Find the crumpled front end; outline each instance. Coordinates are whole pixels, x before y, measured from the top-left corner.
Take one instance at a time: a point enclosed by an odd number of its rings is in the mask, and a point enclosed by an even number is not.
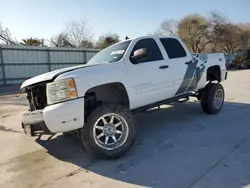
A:
[[[46,83],[41,83],[41,84],[25,88],[25,92],[27,93],[27,98],[29,102],[30,110],[31,111],[44,109],[45,108],[47,104],[46,91]]]
[[[34,132],[38,132],[37,131],[50,134],[51,133],[49,129],[47,127],[44,121],[43,114],[43,110],[46,106],[47,104],[46,91],[46,82],[45,82],[43,83],[42,83],[24,88],[23,89],[27,94],[27,98],[29,102],[29,110],[24,113],[22,119],[22,129],[23,127],[25,133],[29,134],[34,135]]]
[[[64,101],[56,104],[48,105],[46,93],[46,87],[47,81],[34,86],[26,87],[25,90],[27,93],[27,97],[29,101],[29,110],[23,114],[22,126],[27,133],[30,132],[31,134],[37,131],[41,131],[44,133],[57,133],[66,132],[78,129],[83,127],[84,121],[84,98],[77,98],[73,100]]]

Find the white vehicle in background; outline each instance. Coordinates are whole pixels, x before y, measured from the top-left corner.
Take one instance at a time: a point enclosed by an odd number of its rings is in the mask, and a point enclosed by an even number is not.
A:
[[[22,124],[25,131],[29,130],[32,134],[38,125],[44,132],[57,133],[76,131],[80,134],[82,140],[88,151],[97,157],[104,158],[116,158],[121,156],[127,152],[133,145],[135,138],[135,127],[132,114],[138,112],[163,104],[167,104],[174,101],[178,101],[182,102],[187,100],[191,97],[197,97],[201,102],[201,106],[204,112],[211,114],[216,114],[221,110],[224,100],[224,89],[220,83],[227,78],[224,55],[222,53],[208,54],[191,54],[184,43],[177,37],[145,36],[126,40],[111,46],[101,51],[90,60],[87,64],[58,70],[41,75],[35,77],[25,81],[21,86],[21,90],[25,91],[30,104],[30,110],[24,114]]]

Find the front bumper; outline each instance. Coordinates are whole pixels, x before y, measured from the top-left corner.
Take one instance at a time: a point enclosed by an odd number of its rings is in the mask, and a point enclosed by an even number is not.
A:
[[[25,112],[23,115],[22,125],[34,125],[38,124],[43,125],[42,128],[45,132],[50,131],[48,132],[57,133],[66,132],[78,129],[83,127],[84,123],[84,98],[79,98],[77,99],[60,103],[52,105],[46,107],[42,110],[38,110],[30,112]]]

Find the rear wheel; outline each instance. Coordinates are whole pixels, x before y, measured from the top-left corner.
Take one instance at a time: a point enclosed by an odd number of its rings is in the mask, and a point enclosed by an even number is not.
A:
[[[121,106],[115,105],[105,105],[97,108],[93,111],[87,119],[87,121],[83,128],[81,132],[81,137],[84,144],[87,150],[97,158],[117,158],[123,155],[131,148],[134,143],[135,139],[135,128],[132,116],[130,112],[127,108]]]
[[[204,112],[208,113],[209,114],[215,114],[219,113],[224,103],[224,99],[225,95],[224,90],[222,85],[218,83],[209,83],[204,89],[201,94],[201,106]]]

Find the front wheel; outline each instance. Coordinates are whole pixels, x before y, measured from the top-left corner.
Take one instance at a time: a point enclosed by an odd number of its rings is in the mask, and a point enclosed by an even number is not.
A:
[[[116,158],[120,157],[126,153],[133,145],[135,140],[135,129],[134,122],[132,116],[130,112],[127,108],[117,105],[105,105],[97,108],[91,113],[86,122],[81,132],[81,137],[84,144],[87,150],[97,158]]]
[[[209,114],[215,114],[219,113],[224,103],[224,101],[225,93],[222,85],[218,83],[209,83],[204,89],[201,94],[201,106],[204,112],[208,113]]]

